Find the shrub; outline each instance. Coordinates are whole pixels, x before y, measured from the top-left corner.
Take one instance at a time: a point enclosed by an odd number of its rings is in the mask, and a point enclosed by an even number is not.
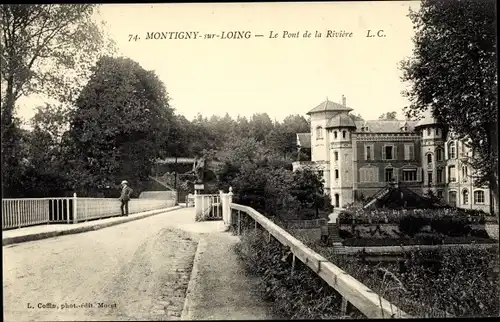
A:
[[[320,319],[339,318],[340,314],[341,296],[309,268],[297,260],[293,274],[291,274],[291,257],[288,251],[277,241],[272,238],[270,242],[263,236],[262,231],[259,229],[244,231],[241,237],[241,241],[237,246],[236,250],[243,262],[247,272],[259,277],[261,281],[261,289],[264,299],[273,302],[274,316],[284,319]]]
[[[461,217],[454,217],[446,216],[440,218],[432,219],[430,223],[432,229],[439,233],[450,236],[466,236],[470,233],[471,229],[470,225],[467,218]]]
[[[330,247],[323,247],[318,244],[310,243],[310,247],[344,270],[349,274],[386,299],[406,312],[416,317],[442,317],[446,312],[457,317],[481,317],[498,316],[499,312],[498,300],[499,296],[498,277],[499,258],[497,250],[451,248],[439,248],[435,250],[411,250],[406,253],[404,265],[388,262],[382,262],[376,265],[364,263],[360,254],[353,258],[336,254]]]
[[[412,215],[407,215],[409,216],[404,216],[400,221],[398,227],[399,225],[399,228],[400,232],[404,233],[409,236],[412,237],[417,233],[425,226],[428,224],[428,221],[424,218]]]
[[[414,235],[414,239],[420,244],[429,245],[438,245],[443,243],[444,237],[442,234],[420,232]]]

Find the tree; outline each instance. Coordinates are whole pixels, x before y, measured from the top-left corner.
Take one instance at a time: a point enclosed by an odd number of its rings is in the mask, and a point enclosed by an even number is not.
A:
[[[250,136],[254,138],[258,141],[264,141],[267,134],[273,130],[274,125],[271,119],[267,113],[257,113],[252,116],[250,123]]]
[[[71,123],[69,134],[77,161],[74,168],[84,170],[78,183],[87,194],[94,187],[114,186],[118,180],[126,179],[134,183],[147,179],[156,158],[160,156],[172,123],[173,115],[165,87],[154,72],[144,70],[137,62],[124,58],[103,57],[97,64],[89,82],[82,91],[76,102],[77,109],[71,113]]]
[[[94,64],[100,52],[112,49],[112,43],[107,42],[99,26],[91,19],[96,5],[78,4],[22,5],[2,4],[0,24],[2,32],[0,47],[1,83],[2,158],[2,175],[4,179],[4,187],[8,187],[9,183],[5,181],[16,168],[16,162],[21,162],[15,157],[16,145],[20,144],[21,137],[15,136],[20,132],[16,129],[15,112],[16,101],[22,96],[38,93],[43,93],[52,98],[64,102],[71,102],[75,97],[87,75],[88,67]]]
[[[394,111],[392,112],[383,113],[379,118],[379,120],[396,120],[397,112]]]
[[[469,0],[446,1],[442,0],[423,0],[419,11],[410,11],[409,16],[413,23],[416,32],[414,38],[415,48],[412,57],[402,62],[401,66],[403,73],[402,80],[410,82],[410,88],[404,92],[412,104],[405,109],[408,116],[418,116],[423,111],[429,109],[438,121],[449,126],[458,139],[466,139],[475,153],[470,162],[476,173],[476,185],[489,184],[493,197],[494,211],[498,214],[498,129],[497,118],[498,108],[497,103],[496,2],[492,0],[475,1]]]

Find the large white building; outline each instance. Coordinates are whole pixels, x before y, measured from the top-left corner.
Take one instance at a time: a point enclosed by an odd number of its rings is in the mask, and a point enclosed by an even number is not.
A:
[[[366,197],[372,196],[386,186],[390,182],[395,182],[423,195],[429,190],[449,204],[457,207],[490,211],[490,192],[488,188],[474,186],[472,178],[473,171],[467,161],[473,152],[461,141],[457,140],[444,124],[439,124],[428,111],[420,121],[394,120],[355,121],[350,112],[353,110],[346,105],[346,98],[342,95],[342,103],[333,102],[328,99],[307,113],[310,117],[311,129],[310,133],[297,133],[297,141],[300,148],[311,148],[311,160],[293,162],[294,170],[304,166],[312,166],[323,175],[325,182],[325,191],[331,195],[332,204],[337,207],[343,207],[362,195]]]

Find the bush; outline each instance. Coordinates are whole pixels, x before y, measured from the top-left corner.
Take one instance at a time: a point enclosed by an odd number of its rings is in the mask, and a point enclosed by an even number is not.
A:
[[[353,258],[335,254],[331,247],[322,247],[317,244],[309,243],[312,248],[378,294],[411,315],[418,317],[443,317],[445,312],[458,317],[483,317],[498,316],[499,312],[498,300],[499,296],[498,277],[499,258],[497,250],[470,249],[456,248],[439,248],[435,250],[411,250],[406,253],[404,265],[388,262],[382,262],[376,265],[364,263],[361,254]]]
[[[431,228],[437,232],[449,236],[466,236],[470,233],[471,229],[470,225],[466,218],[462,217],[453,217],[447,216],[445,217],[438,218],[430,220]]]
[[[421,217],[419,217],[412,215],[408,215],[410,216],[404,216],[400,221],[398,226],[400,231],[401,232],[411,237],[412,237],[422,229],[422,228],[428,224],[427,220]]]
[[[414,239],[416,241],[420,244],[427,245],[438,245],[443,243],[444,237],[442,234],[430,233],[425,233],[422,232],[415,234]]]
[[[237,246],[236,250],[243,262],[247,272],[260,278],[263,298],[272,302],[275,317],[282,319],[330,319],[339,318],[342,297],[331,287],[306,266],[297,260],[293,276],[291,272],[291,255],[279,242],[273,239],[268,243],[261,230],[248,230],[242,234],[241,241]]]

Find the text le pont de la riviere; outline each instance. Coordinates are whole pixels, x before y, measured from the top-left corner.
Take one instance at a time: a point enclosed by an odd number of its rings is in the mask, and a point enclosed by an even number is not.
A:
[[[250,31],[239,30],[231,31],[223,31],[212,33],[206,33],[198,31],[150,31],[142,35],[138,34],[128,34],[129,41],[152,40],[214,40],[218,39],[223,40],[237,40],[257,38],[278,39],[321,38],[331,39],[363,37],[366,38],[385,38],[386,34],[383,29],[368,29],[362,32],[354,32],[346,30],[315,30],[311,31],[307,30],[302,31],[298,30],[293,31],[287,30],[278,31],[272,30],[261,33],[257,33]]]

